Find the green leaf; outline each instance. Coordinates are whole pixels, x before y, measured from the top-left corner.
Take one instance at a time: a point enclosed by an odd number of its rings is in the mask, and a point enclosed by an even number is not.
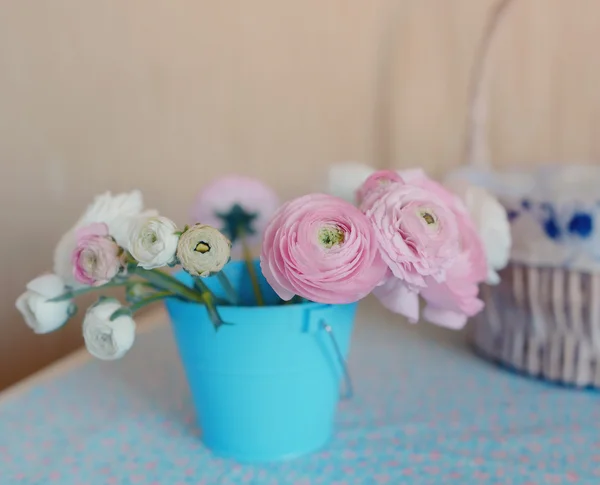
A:
[[[120,308],[114,312],[113,313],[110,318],[110,321],[113,321],[122,316],[127,316],[131,317],[132,315],[132,310],[128,307],[125,306]]]
[[[174,234],[180,237],[182,234],[189,230],[189,225],[186,224],[183,230],[181,231],[176,231]]]

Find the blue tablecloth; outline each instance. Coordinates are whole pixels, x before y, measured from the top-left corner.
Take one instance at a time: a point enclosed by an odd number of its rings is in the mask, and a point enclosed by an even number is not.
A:
[[[600,397],[597,393],[564,389],[514,375],[478,359],[462,342],[442,339],[443,331],[424,336],[417,328],[400,323],[398,319],[373,306],[362,307],[351,353],[350,365],[355,384],[355,398],[340,405],[335,438],[322,452],[293,461],[265,466],[246,466],[214,457],[200,444],[188,391],[167,324],[141,336],[125,359],[112,363],[92,361],[54,379],[38,385],[0,405],[0,484],[129,485],[176,485],[249,484],[266,485],[437,484],[534,485],[600,483]]]

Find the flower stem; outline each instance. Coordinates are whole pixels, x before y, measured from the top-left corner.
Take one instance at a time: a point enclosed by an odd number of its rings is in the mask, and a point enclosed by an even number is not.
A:
[[[142,308],[147,305],[163,299],[178,296],[168,291],[164,291],[162,292],[157,292],[149,296],[148,297],[133,304],[129,307],[131,312],[134,313]]]
[[[91,286],[83,288],[76,290],[72,290],[65,293],[57,297],[47,300],[50,302],[58,302],[71,299],[81,295],[95,291],[101,290],[106,288],[126,286],[131,283],[127,281],[119,281],[117,282],[110,282],[105,284],[101,286]]]
[[[226,294],[229,301],[232,305],[239,305],[239,299],[238,295],[230,281],[226,275],[221,271],[217,273],[217,277],[222,287]]]
[[[214,303],[213,299],[213,295],[209,293],[205,297],[205,304],[207,311],[216,331],[223,325],[228,325],[228,322],[223,321]]]
[[[154,269],[152,270],[147,270],[136,266],[131,268],[130,267],[130,272],[143,278],[155,286],[161,289],[166,290],[189,301],[202,303],[203,299],[201,294],[177,280],[168,274]]]
[[[202,281],[199,286],[204,288],[200,291],[197,291],[180,282],[168,274],[157,269],[147,270],[137,267],[132,267],[131,272],[145,279],[154,285],[186,300],[198,303],[204,303],[214,326],[217,331],[220,326],[226,324],[220,316],[216,308],[215,303],[214,296]]]
[[[119,317],[124,315],[128,315],[130,316],[134,313],[138,311],[142,308],[150,304],[160,300],[172,297],[178,296],[169,291],[164,291],[162,292],[157,292],[129,306],[122,307],[117,310],[111,315],[110,320],[113,321]]]
[[[244,232],[240,229],[239,237],[242,247],[244,259],[250,276],[251,282],[258,306],[264,306],[264,300],[260,288],[258,279],[253,262],[252,254],[250,249],[247,243]]]
[[[215,328],[215,330],[218,330],[220,326],[226,324],[222,319],[215,305],[215,301],[218,305],[219,302],[211,291],[208,287],[202,280],[199,276],[194,281],[196,288],[200,291],[208,313]]]
[[[216,297],[210,288],[206,285],[201,277],[194,277],[194,286],[202,296],[204,299],[209,294],[211,301],[215,302],[217,305],[221,305],[228,304],[226,300]]]

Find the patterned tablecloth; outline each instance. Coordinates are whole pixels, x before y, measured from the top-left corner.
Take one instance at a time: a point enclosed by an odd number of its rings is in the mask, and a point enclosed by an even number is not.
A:
[[[125,359],[111,364],[92,360],[0,401],[0,485],[24,484],[105,485],[181,485],[238,484],[277,485],[427,484],[544,485],[580,483],[600,484],[600,395],[556,387],[508,373],[479,359],[459,340],[439,331],[403,325],[396,318],[370,305],[362,306],[350,358],[356,394],[353,400],[341,404],[337,419],[337,433],[327,448],[316,454],[293,461],[265,466],[247,466],[214,457],[199,442],[190,398],[168,325],[161,325],[141,336]]]

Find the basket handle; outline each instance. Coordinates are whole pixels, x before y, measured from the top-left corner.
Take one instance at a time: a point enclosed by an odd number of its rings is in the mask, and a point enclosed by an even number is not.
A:
[[[487,20],[483,34],[477,49],[475,60],[471,74],[471,82],[469,92],[469,106],[467,128],[467,137],[465,151],[465,159],[468,166],[476,168],[491,168],[492,162],[487,130],[488,112],[487,94],[488,82],[490,74],[490,62],[489,55],[495,35],[509,8],[517,0],[499,0],[492,8]]]
[[[353,397],[353,386],[351,376],[345,359],[342,353],[332,328],[325,320],[322,320],[321,323],[322,328],[326,331],[330,338],[336,354],[336,356],[342,368],[344,380],[344,385],[345,389],[343,393],[341,393],[341,399],[344,400],[349,399]]]

